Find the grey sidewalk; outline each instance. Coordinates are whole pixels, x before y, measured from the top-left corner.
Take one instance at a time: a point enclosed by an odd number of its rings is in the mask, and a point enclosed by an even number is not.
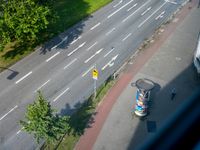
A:
[[[140,78],[148,78],[152,80],[156,83],[156,87],[152,92],[152,103],[150,109],[150,113],[147,117],[146,120],[142,121],[137,118],[133,118],[131,114],[132,109],[135,102],[135,98],[136,88],[131,87],[130,84],[126,87],[112,108],[112,109],[105,122],[93,148],[93,149],[98,150],[115,150],[134,149],[141,143],[149,136],[153,135],[162,125],[167,118],[176,111],[177,108],[182,104],[184,100],[192,94],[195,88],[197,88],[200,84],[200,79],[197,75],[192,63],[195,48],[198,34],[200,30],[200,9],[194,8],[191,12],[177,28],[176,30],[167,40],[153,57],[147,62],[136,76],[132,79],[132,83],[133,82]],[[177,95],[173,101],[170,100],[170,92],[173,87],[175,87],[177,91]],[[176,21],[176,17],[175,19],[172,21]]]

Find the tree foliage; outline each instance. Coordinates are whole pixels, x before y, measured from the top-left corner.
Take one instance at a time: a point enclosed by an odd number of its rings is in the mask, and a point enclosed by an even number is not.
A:
[[[48,6],[44,3],[41,5],[39,0],[0,0],[0,44],[3,45],[13,40],[24,41],[24,40],[29,41],[34,40],[37,38],[38,34],[41,30],[46,28],[49,23],[51,12]]]
[[[38,143],[40,139],[44,139],[49,143],[53,143],[57,140],[64,134],[66,133],[69,128],[69,122],[68,124],[69,117],[66,116],[62,117],[54,114],[54,110],[51,107],[50,103],[45,100],[41,93],[42,92],[38,92],[38,97],[36,101],[32,104],[28,105],[26,115],[25,113],[25,117],[26,121],[20,121],[20,123],[23,127],[23,130],[29,133],[34,135],[34,136]]]

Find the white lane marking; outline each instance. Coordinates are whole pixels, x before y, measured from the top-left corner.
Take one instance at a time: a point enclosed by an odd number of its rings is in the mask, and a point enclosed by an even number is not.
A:
[[[132,9],[137,6],[137,4],[136,2],[133,6],[128,9],[127,8],[127,12],[131,10]]]
[[[82,74],[82,78],[83,77],[91,71],[94,67],[95,66],[93,66],[89,68],[86,72]]]
[[[128,5],[135,0],[132,0],[130,1],[126,4],[121,7],[117,10],[115,11],[107,17],[108,19],[118,12],[122,9]]]
[[[151,7],[147,8],[141,15],[142,16],[148,12],[151,8]]]
[[[90,62],[89,61],[98,54],[104,49],[102,48],[99,50],[94,54],[86,60],[85,59],[84,63]]]
[[[104,55],[104,58],[108,56],[114,49],[113,47],[108,53]]]
[[[118,54],[112,58],[105,66],[103,66],[101,70],[103,70],[101,71],[105,70],[105,68],[109,67],[107,66],[112,67],[114,64],[114,60],[116,60],[116,58],[117,58],[119,54]]]
[[[92,30],[99,26],[101,23],[100,22],[98,23],[91,28],[90,30]]]
[[[56,56],[60,54],[60,52],[58,52],[52,56],[45,61],[48,62]]]
[[[123,1],[124,0],[120,0],[117,4],[113,6],[114,8],[121,4]]]
[[[151,0],[149,0],[141,6],[131,14],[125,18],[122,22],[125,22],[127,20],[138,11],[143,7],[148,4]]]
[[[165,0],[165,1],[176,5],[178,3],[170,0],[169,0]]]
[[[75,42],[82,38],[82,36],[79,36],[79,37],[71,42],[70,45],[74,44]]]
[[[21,130],[22,129],[18,130],[16,134],[18,135],[21,131]]]
[[[88,51],[98,43],[99,42],[95,42],[94,44],[90,46],[87,50]]]
[[[84,46],[86,42],[85,42],[80,45],[78,47],[68,54],[69,57],[71,55],[78,50],[80,48]]]
[[[63,39],[62,40],[62,41],[58,43],[58,44],[51,48],[51,50],[56,48],[61,44],[68,39],[68,36],[67,36]]]
[[[167,2],[164,2],[161,6],[148,17],[141,23],[139,24],[138,28],[140,28],[147,20],[148,22],[148,19],[152,17],[155,13],[163,7]]]
[[[36,92],[38,91],[47,84],[50,80],[48,80],[38,88],[36,88],[38,89],[33,92]]]
[[[132,33],[129,33],[126,37],[121,40],[124,41],[128,38],[128,37],[132,35]]]
[[[158,15],[155,19],[155,20],[159,20],[157,19],[162,18],[165,12],[164,10],[163,12],[160,12],[162,13]]]
[[[4,118],[15,109],[18,107],[17,105],[14,107],[4,115],[0,118],[1,121],[3,118]]]
[[[14,83],[17,84],[27,77],[31,74],[32,74],[32,71],[30,71],[30,72],[21,78],[17,81]]]
[[[106,33],[106,37],[107,36],[115,30],[115,28],[112,28],[111,30]]]
[[[69,63],[69,64],[64,67],[64,69],[66,69],[76,61],[77,61],[77,58],[76,58]]]
[[[53,102],[57,101],[63,94],[69,90],[69,88],[66,89],[59,95],[53,100]]]

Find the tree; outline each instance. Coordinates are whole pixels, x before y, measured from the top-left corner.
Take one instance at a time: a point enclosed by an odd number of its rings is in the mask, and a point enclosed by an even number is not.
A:
[[[53,143],[56,141],[63,135],[68,131],[69,127],[69,122],[68,124],[69,117],[66,116],[62,117],[54,114],[54,110],[51,107],[50,103],[45,100],[41,93],[42,92],[38,92],[38,96],[36,101],[32,104],[28,105],[26,115],[25,113],[25,117],[26,121],[20,121],[20,123],[23,127],[23,130],[29,133],[29,134],[33,134],[38,143],[40,139],[45,139],[47,143]]]
[[[38,34],[41,30],[45,29],[49,23],[51,12],[48,6],[46,5],[40,5],[37,0],[0,0],[0,45],[4,45],[9,42],[15,40],[22,41],[29,41],[34,40],[37,38]]]

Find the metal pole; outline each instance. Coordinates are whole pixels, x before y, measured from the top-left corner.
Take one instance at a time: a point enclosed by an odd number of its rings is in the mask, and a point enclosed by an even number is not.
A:
[[[96,89],[96,79],[94,79],[94,97],[95,99],[97,94]],[[94,66],[94,69],[96,69],[96,63]]]

